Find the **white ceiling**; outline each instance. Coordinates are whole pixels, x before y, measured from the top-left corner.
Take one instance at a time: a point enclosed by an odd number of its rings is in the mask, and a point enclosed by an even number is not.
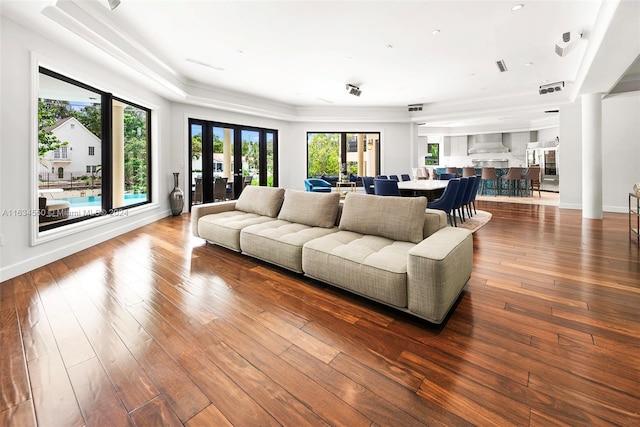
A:
[[[1,0],[2,14],[50,37],[118,67],[160,90],[165,96],[183,101],[204,88],[266,100],[294,109],[335,108],[402,108],[409,120],[437,127],[486,126],[511,127],[558,124],[545,110],[555,109],[576,95],[572,88],[584,63],[602,4],[601,0],[427,1],[236,1],[213,1],[123,0],[115,10],[109,10],[107,0],[13,1]],[[553,49],[567,31],[584,34],[567,56],[559,57]],[[567,90],[549,95],[538,95],[539,85],[564,80]],[[344,86],[349,82],[361,88],[361,97],[349,95]],[[406,113],[407,104],[425,104],[423,112]],[[500,73],[495,61],[504,60],[509,71]],[[510,9],[519,2],[525,6],[516,12]]]

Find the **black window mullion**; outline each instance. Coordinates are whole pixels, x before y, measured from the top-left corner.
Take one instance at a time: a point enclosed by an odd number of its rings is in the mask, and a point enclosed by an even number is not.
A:
[[[113,98],[111,94],[107,93],[103,93],[101,97],[102,109],[101,119],[102,149],[102,207],[103,211],[108,212],[112,209],[113,179],[113,172],[112,174],[113,162],[112,142],[113,134],[113,116],[112,112],[113,102]]]

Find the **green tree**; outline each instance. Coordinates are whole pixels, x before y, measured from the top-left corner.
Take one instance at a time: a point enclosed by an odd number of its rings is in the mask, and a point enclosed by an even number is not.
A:
[[[127,106],[124,111],[124,161],[125,183],[125,190],[133,191],[135,193],[147,193],[147,140],[147,112],[131,106]]]
[[[41,163],[43,161],[43,157],[47,152],[56,150],[62,146],[68,145],[68,141],[60,141],[48,128],[55,126],[59,118],[58,115],[60,111],[59,107],[60,106],[39,97],[38,106],[38,125],[39,129],[38,136],[38,151]]]
[[[311,134],[308,143],[308,177],[318,177],[324,175],[337,176],[340,170],[339,153],[339,134]]]
[[[67,116],[73,116],[86,128],[96,136],[102,139],[102,111],[101,104],[93,104],[89,105],[86,105],[78,109],[70,109]]]
[[[192,159],[197,160],[202,156],[202,136],[201,134],[197,134],[192,136]]]

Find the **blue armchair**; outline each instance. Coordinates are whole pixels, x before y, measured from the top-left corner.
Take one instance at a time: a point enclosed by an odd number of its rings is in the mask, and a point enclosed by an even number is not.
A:
[[[332,188],[330,183],[321,179],[313,178],[309,178],[304,180],[306,191],[311,192],[331,192]]]

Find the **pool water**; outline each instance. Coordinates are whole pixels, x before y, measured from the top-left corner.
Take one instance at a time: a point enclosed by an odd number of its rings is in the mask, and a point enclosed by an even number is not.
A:
[[[56,200],[65,200],[69,202],[72,208],[77,208],[90,207],[101,208],[102,205],[101,196],[89,196],[85,197],[81,197],[61,198]],[[147,201],[147,194],[125,194],[125,206],[127,206]]]

